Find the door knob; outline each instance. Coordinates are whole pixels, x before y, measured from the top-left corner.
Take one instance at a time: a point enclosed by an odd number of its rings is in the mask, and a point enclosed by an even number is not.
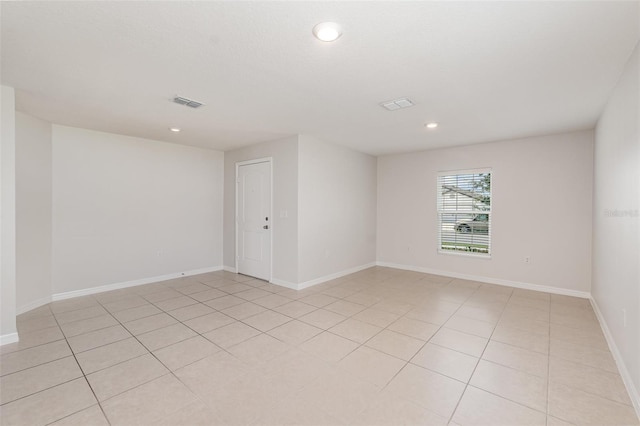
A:
[[[264,225],[263,228],[264,229],[269,229],[269,226],[268,225]]]

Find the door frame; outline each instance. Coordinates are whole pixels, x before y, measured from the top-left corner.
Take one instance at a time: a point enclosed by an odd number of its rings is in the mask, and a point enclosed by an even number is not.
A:
[[[274,248],[273,244],[274,226],[275,221],[273,214],[273,157],[263,157],[255,159],[242,161],[235,163],[235,176],[234,180],[235,192],[234,229],[235,227],[235,256],[234,254],[235,269],[236,273],[239,273],[238,265],[239,253],[238,210],[238,192],[239,168],[242,166],[267,162],[269,166],[270,204],[269,207],[270,227],[270,246],[269,277],[268,282],[271,283],[273,278],[273,266]]]

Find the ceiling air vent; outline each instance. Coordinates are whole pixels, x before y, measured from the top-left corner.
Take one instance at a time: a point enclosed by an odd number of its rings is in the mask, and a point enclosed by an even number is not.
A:
[[[186,98],[177,96],[173,98],[173,102],[178,104],[187,106],[188,107],[196,109],[204,105],[203,103]]]
[[[414,104],[410,99],[406,98],[402,98],[400,99],[399,99],[383,102],[379,104],[381,106],[386,109],[390,111],[406,108],[413,106],[414,106]]]

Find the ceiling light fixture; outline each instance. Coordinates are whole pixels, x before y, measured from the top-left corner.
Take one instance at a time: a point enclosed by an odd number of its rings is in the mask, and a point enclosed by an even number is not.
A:
[[[379,104],[381,106],[386,109],[390,111],[398,110],[399,109],[406,108],[414,106],[414,104],[410,99],[406,98],[400,98],[402,99],[398,99],[390,101],[383,102]]]
[[[324,42],[332,42],[338,39],[342,34],[341,28],[337,23],[333,22],[324,22],[316,25],[313,29],[313,33],[315,37]]]
[[[425,126],[430,129],[434,129],[438,127],[438,123],[436,122],[429,122],[431,123],[427,123]]]
[[[181,129],[176,127],[172,127],[168,129],[172,132],[173,132],[177,133],[181,131]]]

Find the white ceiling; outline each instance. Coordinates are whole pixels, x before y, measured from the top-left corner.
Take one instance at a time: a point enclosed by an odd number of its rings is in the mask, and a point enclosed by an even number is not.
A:
[[[640,10],[638,1],[434,2],[238,2],[2,2],[1,6],[2,84],[15,87],[17,109],[56,123],[222,150],[301,133],[377,155],[592,128],[639,37]],[[327,19],[340,23],[345,33],[336,43],[323,43],[312,37],[312,26]],[[378,106],[380,102],[408,96],[417,106],[390,112]],[[204,102],[206,106],[196,111],[169,102],[175,94]],[[440,121],[438,130],[426,130],[424,122]],[[168,131],[170,125],[184,128],[178,135]]]

